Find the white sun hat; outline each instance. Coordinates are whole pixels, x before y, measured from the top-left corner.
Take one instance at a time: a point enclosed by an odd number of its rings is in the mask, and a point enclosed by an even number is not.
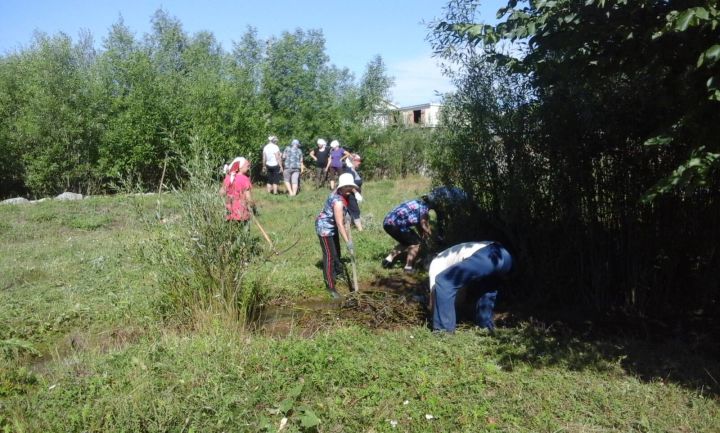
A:
[[[356,188],[360,188],[354,183],[354,178],[352,174],[348,173],[343,173],[345,174],[340,175],[338,179],[338,189],[345,186],[352,186]]]

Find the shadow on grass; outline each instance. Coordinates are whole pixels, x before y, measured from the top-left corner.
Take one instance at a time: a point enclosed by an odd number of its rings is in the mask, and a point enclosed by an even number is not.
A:
[[[611,373],[615,371],[632,374],[644,381],[672,383],[716,397],[720,396],[720,362],[717,355],[717,330],[706,329],[704,333],[688,331],[679,335],[655,323],[649,324],[638,320],[634,321],[618,318],[608,323],[606,318],[587,318],[581,322],[558,321],[544,322],[530,315],[499,313],[496,322],[500,330],[494,337],[500,342],[498,353],[504,368],[512,369],[521,362],[538,369],[547,366],[562,366],[571,370],[582,370],[589,369]],[[503,328],[514,328],[514,332],[503,332]],[[655,329],[648,332],[653,324]]]

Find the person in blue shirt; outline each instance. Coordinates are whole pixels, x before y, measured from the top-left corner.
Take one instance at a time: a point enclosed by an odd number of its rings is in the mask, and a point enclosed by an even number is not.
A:
[[[456,328],[456,299],[461,289],[473,290],[477,293],[467,293],[469,299],[477,299],[474,310],[474,320],[477,325],[494,331],[493,311],[495,304],[499,279],[507,275],[513,267],[512,255],[499,242],[491,241],[462,243],[449,248],[438,254],[431,263],[429,268],[430,298],[433,320],[432,326],[434,331],[454,332]]]
[[[429,213],[430,207],[424,199],[420,198],[407,201],[397,206],[387,214],[383,222],[383,229],[398,243],[382,262],[383,268],[390,268],[395,258],[403,252],[407,252],[406,262],[403,270],[407,273],[415,273],[414,264],[420,251],[421,239],[428,239],[432,233],[429,221]]]

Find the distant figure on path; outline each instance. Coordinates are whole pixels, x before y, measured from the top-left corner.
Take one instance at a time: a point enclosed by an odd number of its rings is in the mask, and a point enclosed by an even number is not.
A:
[[[321,188],[327,181],[328,175],[327,171],[330,149],[324,139],[321,138],[317,140],[317,149],[312,149],[310,152],[310,156],[316,163],[316,187]]]
[[[286,148],[283,153],[284,167],[283,176],[285,185],[288,192],[289,196],[293,196],[297,195],[301,175],[304,170],[303,156],[299,140],[293,139],[290,146]]]
[[[267,175],[267,193],[278,194],[278,184],[280,180],[280,174],[282,170],[282,162],[280,150],[277,144],[278,138],[275,136],[268,137],[268,142],[263,149],[263,167]]]
[[[333,140],[330,144],[330,155],[326,168],[330,178],[330,184],[331,190],[334,190],[336,181],[343,172],[343,160],[351,154],[341,147],[337,140]]]

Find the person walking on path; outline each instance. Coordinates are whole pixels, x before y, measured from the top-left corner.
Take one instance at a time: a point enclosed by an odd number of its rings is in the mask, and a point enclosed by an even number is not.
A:
[[[431,304],[433,319],[433,330],[437,331],[454,332],[456,328],[456,299],[460,290],[473,283],[475,293],[468,293],[467,299],[476,299],[474,310],[474,320],[477,325],[494,331],[493,311],[497,295],[497,287],[498,279],[508,274],[512,268],[513,262],[511,255],[500,243],[492,241],[462,243],[447,249],[438,254],[430,264],[429,273]]]
[[[252,185],[247,173],[250,167],[249,161],[242,157],[238,157],[231,162],[228,169],[221,188],[221,194],[225,197],[225,201],[227,212],[226,219],[229,221],[238,221],[246,223],[251,219],[251,211],[255,206],[251,194]]]
[[[280,174],[282,170],[282,161],[279,147],[277,145],[277,137],[273,136],[268,137],[268,142],[263,149],[263,166],[267,176],[267,193],[278,194],[278,184],[280,180]]]
[[[316,163],[316,187],[321,188],[326,183],[328,176],[327,172],[330,149],[324,139],[321,138],[317,140],[318,148],[310,150],[310,156]]]
[[[293,139],[290,146],[286,148],[283,153],[284,167],[283,176],[285,185],[289,195],[293,196],[297,195],[301,175],[304,170],[303,156],[299,140]]]
[[[341,261],[340,236],[346,243],[348,251],[351,255],[355,254],[354,246],[347,233],[344,222],[344,216],[348,202],[348,198],[358,187],[354,182],[352,175],[343,173],[338,180],[338,187],[330,193],[320,213],[316,218],[315,227],[320,243],[323,256],[323,277],[327,290],[334,299],[340,298],[336,288],[336,279],[343,271],[343,266]]]
[[[330,152],[329,159],[326,166],[326,170],[330,178],[330,186],[331,190],[335,190],[335,183],[338,178],[343,172],[343,160],[351,154],[342,148],[337,140],[333,140],[330,144]]]
[[[361,194],[362,179],[357,170],[360,166],[362,160],[360,154],[351,154],[346,160],[346,164],[344,168],[344,172],[352,175],[355,183],[358,187],[356,192],[348,197],[348,214],[350,215],[351,221],[359,231],[363,230],[361,219],[361,213],[359,205],[362,202],[363,198]]]
[[[429,215],[430,205],[422,198],[407,201],[397,206],[387,214],[383,222],[383,228],[394,239],[399,242],[382,262],[383,268],[390,268],[395,258],[403,252],[407,252],[406,262],[403,270],[407,273],[414,273],[414,263],[420,250],[421,238],[426,239],[432,234],[429,219]]]

